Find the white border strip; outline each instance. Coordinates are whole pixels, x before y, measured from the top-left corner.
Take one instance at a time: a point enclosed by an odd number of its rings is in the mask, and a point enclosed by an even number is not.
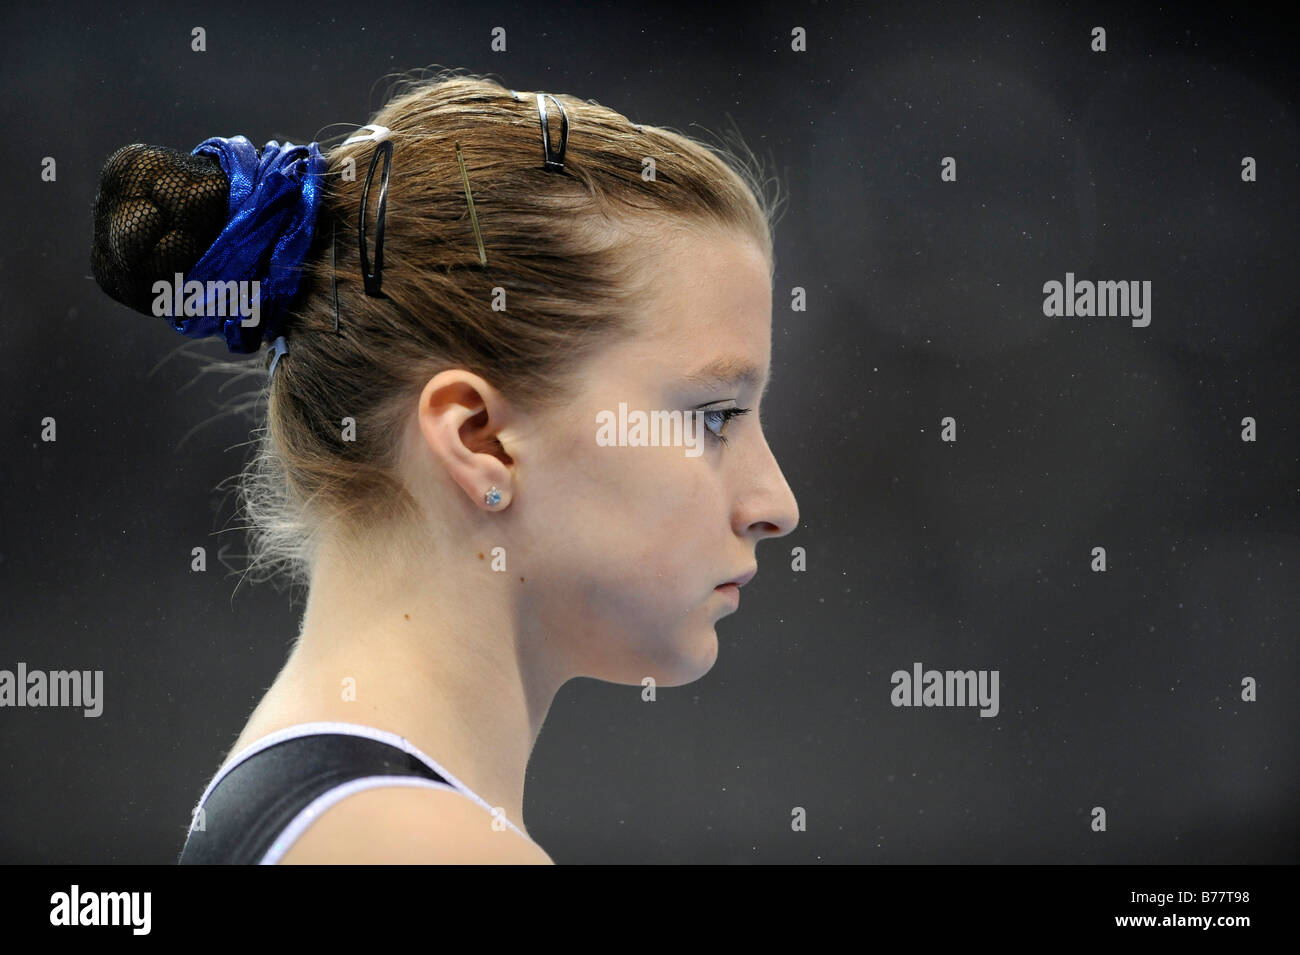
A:
[[[490,813],[494,808],[434,759],[397,734],[364,725],[344,722],[315,721],[293,725],[274,732],[250,744],[221,766],[202,794],[197,806],[202,807],[215,786],[235,767],[256,753],[280,742],[304,736],[334,733],[366,737],[395,746],[420,760],[433,769],[456,789]],[[515,824],[503,815],[501,817],[512,830],[527,838]],[[388,778],[384,777],[363,777],[368,778]]]

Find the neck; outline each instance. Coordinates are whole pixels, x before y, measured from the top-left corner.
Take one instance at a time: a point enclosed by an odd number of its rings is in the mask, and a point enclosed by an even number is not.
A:
[[[551,660],[536,651],[545,644],[544,635],[531,634],[519,621],[532,619],[519,577],[490,571],[490,545],[451,545],[411,566],[378,572],[349,563],[338,549],[326,544],[316,562],[298,644],[268,697],[311,718],[359,723],[399,734],[425,752],[522,830],[526,765],[555,694],[567,679]]]

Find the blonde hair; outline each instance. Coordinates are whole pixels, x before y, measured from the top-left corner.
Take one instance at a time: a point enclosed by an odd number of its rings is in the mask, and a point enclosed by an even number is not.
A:
[[[512,92],[483,75],[446,73],[406,81],[370,122],[390,128],[393,150],[385,220],[381,298],[366,296],[358,262],[357,228],[360,194],[375,144],[364,141],[331,149],[314,246],[296,305],[285,326],[288,347],[268,385],[265,426],[256,432],[255,451],[237,481],[254,579],[284,576],[291,583],[309,583],[323,534],[336,534],[347,548],[362,548],[376,530],[419,517],[418,505],[397,475],[400,431],[424,382],[445,368],[467,368],[525,409],[552,407],[570,398],[572,373],[599,347],[636,331],[636,314],[649,292],[654,243],[675,233],[723,230],[756,242],[771,266],[775,203],[767,198],[759,175],[724,148],[712,148],[672,129],[640,125],[593,101],[556,93],[570,122],[563,173],[545,169],[536,93]],[[456,152],[459,141],[488,261],[481,266]],[[548,100],[551,142],[559,146],[559,114]],[[491,309],[497,287],[508,295],[506,311]],[[355,421],[355,441],[343,438],[343,419]],[[374,210],[366,212],[373,261]],[[370,190],[370,206],[377,205],[379,172]],[[340,331],[334,332],[336,280]],[[386,536],[385,547],[401,547],[401,541]],[[642,174],[653,159],[654,178]],[[331,237],[338,266],[331,266]]]

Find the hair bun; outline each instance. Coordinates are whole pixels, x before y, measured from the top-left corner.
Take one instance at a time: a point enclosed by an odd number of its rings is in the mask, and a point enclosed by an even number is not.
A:
[[[209,155],[194,155],[163,147],[134,144],[117,149],[104,164],[93,209],[94,239],[91,256],[92,272],[101,289],[114,299],[138,311],[152,315],[153,284],[161,279],[172,281],[175,273],[186,273],[214,243],[227,221],[230,197],[230,183],[217,158]]]

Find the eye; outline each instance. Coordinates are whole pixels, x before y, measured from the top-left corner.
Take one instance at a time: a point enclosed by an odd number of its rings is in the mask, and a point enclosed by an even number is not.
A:
[[[728,408],[726,409],[715,409],[703,411],[705,426],[714,437],[724,446],[729,442],[722,432],[727,422],[733,418],[746,414],[751,409],[745,408]],[[713,426],[716,422],[717,431]]]

